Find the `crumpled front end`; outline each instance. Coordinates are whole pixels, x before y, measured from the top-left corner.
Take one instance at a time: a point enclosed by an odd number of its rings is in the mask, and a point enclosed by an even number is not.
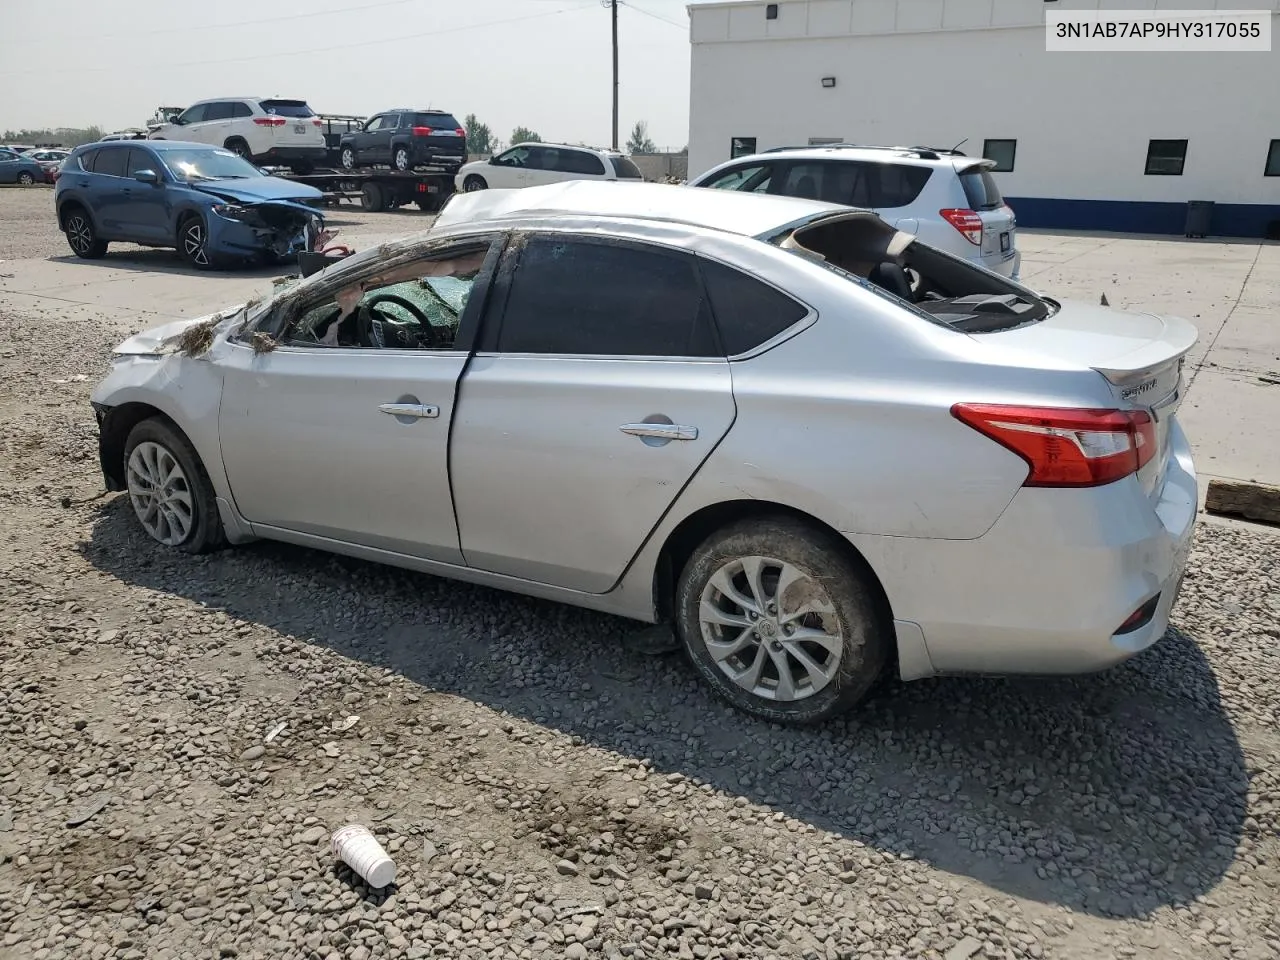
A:
[[[257,203],[229,202],[214,204],[209,219],[209,245],[213,253],[226,256],[244,256],[267,255],[282,259],[313,249],[324,223],[322,212],[299,203],[288,201],[272,201]]]

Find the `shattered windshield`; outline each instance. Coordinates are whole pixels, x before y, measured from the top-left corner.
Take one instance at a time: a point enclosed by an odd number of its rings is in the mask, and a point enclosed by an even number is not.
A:
[[[177,179],[189,181],[196,180],[244,179],[266,176],[260,170],[247,161],[227,149],[176,149],[159,152],[166,166]]]

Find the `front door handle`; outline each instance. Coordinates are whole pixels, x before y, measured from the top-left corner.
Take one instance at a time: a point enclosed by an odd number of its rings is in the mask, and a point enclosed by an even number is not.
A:
[[[623,424],[619,429],[624,433],[632,436],[662,440],[676,440],[689,441],[696,440],[698,436],[698,429],[694,426],[664,423],[642,423]]]
[[[385,403],[379,405],[379,410],[386,414],[397,417],[404,417],[421,419],[426,418],[438,418],[440,409],[434,405],[407,403]]]

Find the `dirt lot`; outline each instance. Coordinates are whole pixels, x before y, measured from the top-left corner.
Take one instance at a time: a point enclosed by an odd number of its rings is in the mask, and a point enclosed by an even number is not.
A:
[[[943,680],[887,685],[848,720],[816,731],[789,731],[746,719],[712,700],[681,659],[630,653],[626,622],[291,547],[263,544],[200,558],[159,551],[143,538],[123,499],[96,496],[101,488],[88,392],[129,323],[84,309],[9,295],[0,287],[0,626],[4,655],[0,727],[0,958],[411,958],[426,957],[925,958],[1280,957],[1280,571],[1272,533],[1204,523],[1171,634],[1155,649],[1108,674],[1073,680]],[[0,191],[0,260],[64,256],[47,190]],[[398,885],[371,893],[334,863],[325,845],[329,830],[355,819],[374,828],[399,864]],[[415,228],[418,216],[343,216],[356,232]],[[137,263],[178,270],[168,254],[145,254]]]

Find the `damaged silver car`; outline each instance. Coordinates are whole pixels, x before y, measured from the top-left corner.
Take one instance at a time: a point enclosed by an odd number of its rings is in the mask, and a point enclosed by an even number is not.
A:
[[[850,707],[886,668],[909,680],[948,672],[1069,673],[1106,668],[1160,641],[1177,595],[1196,517],[1197,490],[1189,446],[1174,414],[1183,394],[1182,359],[1197,337],[1189,322],[1056,301],[899,232],[872,213],[805,200],[660,185],[576,183],[455,195],[427,233],[359,253],[255,303],[137,335],[117,348],[113,369],[93,394],[107,487],[127,494],[139,524],[158,545],[193,553],[267,537],[671,625],[702,677],[738,707],[779,722],[814,722]]]
[[[175,248],[190,264],[200,269],[247,261],[276,263],[312,249],[323,226],[323,193],[311,187],[268,175],[227,149],[200,144],[163,141],[125,141],[90,144],[76,149],[64,163],[56,186],[55,201],[59,225],[75,255],[92,260],[104,256],[111,241]]]

